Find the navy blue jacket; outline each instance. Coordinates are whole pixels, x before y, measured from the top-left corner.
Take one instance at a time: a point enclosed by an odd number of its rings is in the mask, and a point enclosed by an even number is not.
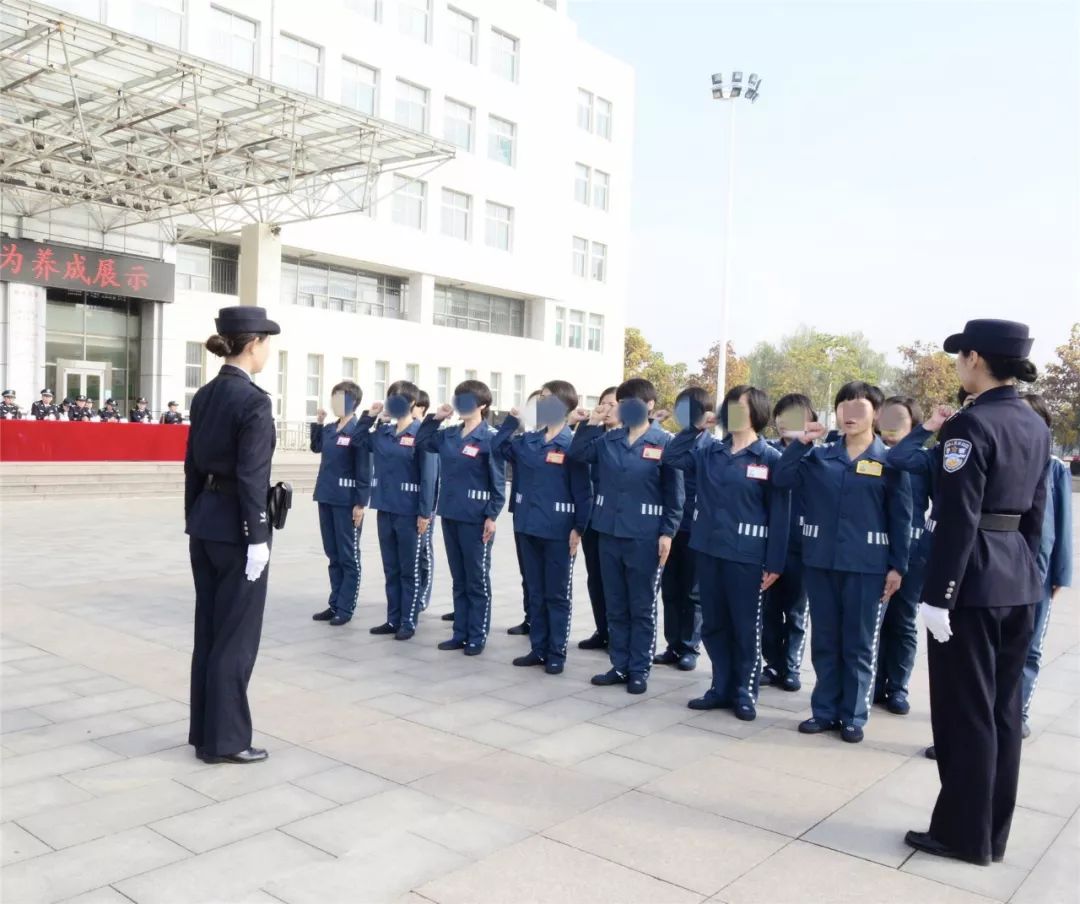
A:
[[[311,451],[322,454],[313,497],[319,503],[349,507],[358,506],[365,507],[369,504],[371,483],[371,456],[368,450],[360,446],[354,446],[352,441],[359,428],[358,420],[354,416],[339,431],[337,421],[323,425],[312,423],[310,445]]]
[[[693,428],[686,428],[664,450],[664,462],[685,473],[696,475],[697,495],[689,546],[698,552],[740,563],[762,565],[767,572],[782,573],[786,562],[790,511],[790,492],[772,487],[769,476],[781,454],[761,438],[733,455],[730,435],[722,440]]]
[[[276,438],[270,396],[242,370],[226,364],[215,378],[198,390],[191,404],[189,433],[185,459],[185,510],[186,532],[196,538],[213,541],[256,544],[268,542],[271,532],[266,513],[272,459]],[[207,490],[206,479],[210,474],[222,479],[222,489]]]
[[[913,429],[893,447],[889,449],[886,458],[887,465],[906,472],[909,476],[912,494],[912,540],[909,562],[925,561],[929,553],[931,535],[924,529],[929,506],[932,500],[935,478],[941,462],[941,448],[939,444],[928,450],[924,445],[935,435],[921,424]]]
[[[981,392],[972,403],[944,423],[939,435],[942,459],[936,485],[932,515],[927,525],[934,531],[922,592],[923,602],[943,608],[966,607],[1002,607],[1034,604],[1043,598],[1043,578],[1037,566],[1047,495],[1045,475],[1051,439],[1045,423],[1017,393],[1014,386],[1001,386]],[[979,526],[982,513],[1020,515],[1019,531],[983,530]]]
[[[1072,536],[1071,477],[1068,467],[1058,458],[1052,456],[1048,463],[1045,477],[1047,498],[1040,548],[1037,561],[1040,574],[1044,575],[1044,592],[1049,593],[1053,587],[1071,586],[1072,577]]]
[[[906,574],[910,550],[911,492],[907,474],[886,465],[887,450],[880,438],[875,437],[869,447],[854,461],[849,459],[844,440],[817,447],[796,440],[787,447],[773,469],[772,478],[776,487],[800,490],[804,507],[802,559],[805,565],[828,570],[884,575],[890,569]]]
[[[515,532],[555,540],[568,540],[572,529],[582,535],[588,523],[592,499],[588,467],[584,463],[570,459],[567,453],[574,435],[567,426],[550,442],[546,442],[546,428],[514,436],[520,422],[514,416],[506,416],[492,443],[493,454],[512,463],[515,480],[511,486]]]
[[[421,451],[437,454],[440,462],[440,488],[437,507],[439,516],[453,520],[475,523],[497,518],[505,502],[506,482],[504,462],[491,454],[491,444],[496,432],[490,425],[482,422],[466,436],[462,435],[462,424],[440,429],[440,421],[430,414],[420,425],[416,440],[416,448]]]
[[[421,422],[416,418],[399,434],[395,423],[380,424],[372,431],[376,419],[366,412],[360,419],[358,428],[352,437],[352,444],[372,454],[374,466],[374,476],[372,480],[372,506],[377,510],[403,515],[430,518],[433,512],[438,471],[437,458],[431,453],[416,451],[416,438]]]
[[[804,520],[804,509],[802,499],[802,491],[796,488],[789,491],[790,495],[790,512],[787,555],[789,559],[796,560],[801,559],[802,543],[802,531]],[[769,445],[782,455],[787,446],[782,439],[768,440]]]
[[[663,450],[673,436],[654,423],[631,446],[627,428],[621,427],[605,431],[602,425],[593,426],[583,423],[578,426],[569,449],[569,457],[592,465],[597,487],[593,505],[592,526],[596,531],[623,538],[645,539],[663,536],[674,537],[681,523],[685,497],[682,473],[662,462]]]

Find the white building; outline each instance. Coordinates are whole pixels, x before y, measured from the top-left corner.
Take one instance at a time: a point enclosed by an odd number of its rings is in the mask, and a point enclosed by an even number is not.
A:
[[[559,0],[123,0],[55,0],[59,9],[234,68],[238,84],[251,75],[408,127],[455,146],[454,158],[383,174],[370,186],[367,210],[274,226],[273,221],[244,229],[243,255],[238,230],[210,236],[201,244],[173,244],[143,226],[101,232],[79,206],[30,217],[5,200],[0,205],[4,237],[134,253],[176,264],[173,301],[86,293],[20,282],[17,274],[0,266],[1,384],[17,389],[25,406],[45,384],[64,394],[112,395],[126,404],[145,394],[156,411],[174,398],[184,408],[218,363],[202,349],[218,307],[237,303],[237,282],[259,288],[244,299],[267,306],[284,328],[261,383],[273,394],[279,419],[299,422],[328,404],[331,385],[345,377],[361,383],[367,400],[382,399],[390,381],[407,377],[429,392],[435,405],[449,400],[456,382],[475,376],[492,386],[495,409],[509,409],[547,379],[569,379],[587,402],[620,379],[628,261],[634,84],[632,69],[581,41]],[[0,117],[0,149],[14,141]]]

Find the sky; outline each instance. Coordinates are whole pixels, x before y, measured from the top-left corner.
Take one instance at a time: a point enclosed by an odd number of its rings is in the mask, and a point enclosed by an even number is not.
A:
[[[695,364],[719,330],[728,163],[725,103],[710,98],[710,73],[736,69],[758,72],[763,80],[758,102],[737,101],[729,338],[741,355],[804,324],[829,332],[861,331],[896,364],[898,345],[916,340],[938,343],[973,317],[999,317],[1027,322],[1036,338],[1032,359],[1044,366],[1080,317],[1080,4],[1072,0],[853,2],[686,0],[570,0],[569,11],[583,39],[635,67],[636,81],[632,232],[628,318],[670,360]]]

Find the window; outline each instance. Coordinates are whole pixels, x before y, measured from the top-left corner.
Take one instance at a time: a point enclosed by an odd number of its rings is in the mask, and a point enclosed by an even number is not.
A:
[[[238,246],[218,243],[193,243],[177,245],[176,288],[237,295]]]
[[[568,347],[575,349],[583,349],[583,344],[584,323],[585,321],[584,312],[575,310],[571,310],[569,316]]]
[[[379,317],[400,318],[404,316],[407,283],[397,277],[357,270],[336,267],[332,269],[326,264],[310,261],[302,263],[294,259],[283,259],[281,274],[281,299],[283,303]]]
[[[525,337],[525,300],[510,298],[443,285],[435,284],[434,325],[439,326],[520,337]]]
[[[450,53],[456,58],[472,65],[476,62],[477,19],[448,6],[447,13],[448,41]]]
[[[418,385],[420,377],[419,375],[420,369],[418,364],[406,364],[405,370],[406,376],[406,380]]]
[[[322,60],[322,48],[283,33],[280,36],[278,62],[276,77],[278,81],[285,86],[314,95],[318,95],[320,88],[320,76]]]
[[[376,69],[343,57],[342,81],[341,86],[342,92],[341,103],[368,115],[374,115],[375,111],[378,73]]]
[[[496,29],[492,29],[492,71],[496,74],[509,81],[516,82],[518,77],[518,59],[519,43],[518,39]]]
[[[486,245],[505,251],[511,250],[513,209],[509,207],[492,202],[486,202]]]
[[[587,410],[594,410],[599,404],[599,397],[591,396],[585,396],[583,407]]]
[[[378,401],[383,401],[386,397],[387,386],[389,385],[389,363],[385,361],[376,361],[374,364],[374,399]]]
[[[445,188],[442,191],[442,233],[453,238],[469,241],[471,232],[471,196]]]
[[[526,399],[526,376],[519,374],[514,376],[513,407],[517,407],[520,410],[524,406]]]
[[[323,356],[308,353],[307,358],[305,415],[309,417],[315,417],[321,405],[322,393]]]
[[[565,307],[556,307],[555,312],[555,344],[558,346],[564,346],[565,342],[567,312]]]
[[[437,370],[437,375],[435,399],[433,403],[435,405],[447,404],[450,400],[449,396],[450,390],[450,381],[451,375],[450,368],[440,366]]]
[[[279,350],[277,356],[276,395],[274,401],[274,410],[276,418],[283,420],[287,405],[287,383],[288,355],[287,351]]]
[[[591,249],[591,278],[596,281],[602,282],[606,281],[606,261],[607,245],[597,242],[593,242]]]
[[[181,48],[184,10],[183,0],[135,0],[133,7],[133,32],[152,41],[177,48]]]
[[[589,132],[592,132],[593,112],[593,95],[589,92],[579,88],[578,93],[578,110],[577,119],[579,128]]]
[[[344,357],[342,360],[341,375],[341,380],[348,380],[357,381],[359,368],[357,358]]]
[[[612,103],[609,101],[597,96],[596,101],[595,124],[595,133],[599,136],[607,140],[611,140],[612,128]]]
[[[465,380],[477,380],[477,371],[473,369],[467,369],[465,372]]]
[[[379,21],[380,4],[379,0],[345,0],[345,5],[347,9],[371,21]]]
[[[582,278],[586,278],[588,247],[588,240],[574,236],[573,241],[572,264],[572,274]]]
[[[502,374],[498,372],[492,372],[490,376],[490,387],[492,395],[492,408],[498,410],[502,408]]]
[[[608,210],[609,198],[609,190],[610,178],[609,174],[599,170],[595,170],[593,174],[593,179],[592,202],[594,207],[604,211]]]
[[[399,22],[399,32],[427,43],[429,30],[430,0],[398,0]]]
[[[395,102],[395,118],[398,123],[419,132],[425,131],[427,126],[428,89],[397,79],[397,94]]]
[[[426,185],[423,181],[412,179],[399,175],[394,175],[393,222],[416,229],[423,229],[424,213],[424,205]]]
[[[509,166],[514,166],[514,141],[516,128],[514,123],[494,116],[489,116],[489,158]]]
[[[589,314],[588,342],[587,347],[589,351],[602,352],[603,323],[604,319],[602,315]]]
[[[211,6],[211,58],[225,65],[250,74],[256,74],[257,23],[227,10]]]
[[[588,205],[590,200],[591,172],[589,167],[580,163],[575,163],[575,172],[574,197],[577,202]]]
[[[204,345],[200,342],[185,342],[185,388],[184,405],[186,410],[190,410],[191,403],[194,396],[203,383],[204,357]]]
[[[471,151],[473,146],[472,137],[475,112],[473,108],[446,97],[444,111],[444,138],[451,143],[464,150]]]

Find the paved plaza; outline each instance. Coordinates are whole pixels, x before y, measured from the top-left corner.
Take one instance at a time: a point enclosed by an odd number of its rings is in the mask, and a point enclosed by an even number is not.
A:
[[[326,574],[312,502],[301,499],[275,542],[262,647],[251,688],[257,743],[272,752],[268,763],[250,766],[204,766],[185,743],[193,598],[179,499],[52,500],[2,506],[3,681],[2,795],[3,901],[13,904],[60,901],[100,904],[202,902],[525,904],[529,902],[646,904],[830,902],[1070,902],[1080,896],[1080,593],[1068,590],[1056,602],[1023,765],[1019,803],[1006,862],[986,869],[911,853],[902,840],[906,828],[925,829],[937,787],[936,767],[921,755],[930,738],[924,649],[917,668],[909,717],[897,717],[875,707],[862,745],[796,734],[797,722],[809,714],[810,662],[799,694],[764,688],[756,722],[738,723],[729,712],[692,712],[685,703],[707,687],[707,661],[693,674],[657,667],[644,698],[587,683],[607,663],[604,655],[573,650],[562,677],[509,665],[527,646],[504,629],[520,620],[520,590],[507,518],[495,544],[493,634],[484,656],[472,658],[434,648],[449,633],[437,617],[449,608],[449,579],[440,560],[432,608],[410,643],[368,635],[367,628],[383,620],[380,566],[373,523],[363,531],[364,573],[357,619],[339,630],[309,619],[325,602]],[[574,641],[592,630],[582,567],[576,570]]]

